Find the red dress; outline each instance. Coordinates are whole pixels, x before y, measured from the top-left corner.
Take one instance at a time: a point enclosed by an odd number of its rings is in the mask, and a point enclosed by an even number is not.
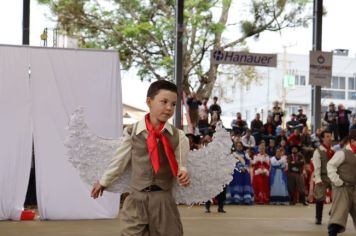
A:
[[[268,204],[269,202],[269,180],[270,162],[269,157],[267,154],[261,155],[262,154],[259,154],[255,155],[252,161],[253,177],[253,183],[254,197],[255,203],[260,204]]]

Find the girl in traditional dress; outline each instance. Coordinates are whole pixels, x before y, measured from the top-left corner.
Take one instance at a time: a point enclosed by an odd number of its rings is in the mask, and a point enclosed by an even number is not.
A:
[[[287,179],[286,170],[288,169],[288,165],[287,158],[284,154],[284,152],[282,148],[278,148],[276,151],[276,155],[275,156],[271,158],[271,162],[270,185],[270,202],[271,204],[275,204],[288,205],[289,203],[289,197],[287,183]]]
[[[249,171],[251,161],[248,157],[243,150],[243,146],[241,142],[238,142],[236,146],[236,150],[233,154],[237,160],[236,165],[231,183],[227,186],[226,201],[227,204],[236,204],[253,205],[253,190],[251,184],[251,177]]]

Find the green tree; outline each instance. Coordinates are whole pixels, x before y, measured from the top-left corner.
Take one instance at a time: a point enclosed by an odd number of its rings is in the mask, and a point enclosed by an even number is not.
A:
[[[57,19],[59,28],[68,34],[78,37],[81,47],[109,48],[118,50],[123,68],[127,69],[133,66],[138,68],[138,75],[142,79],[173,79],[174,65],[175,13],[175,0],[61,0],[37,0],[41,3],[48,5]],[[188,94],[194,89],[200,97],[210,97],[213,88],[219,72],[219,65],[210,63],[210,49],[246,49],[245,40],[250,37],[258,37],[263,31],[279,31],[287,27],[295,27],[304,26],[309,19],[304,14],[308,0],[245,0],[248,5],[248,13],[246,17],[238,22],[228,22],[228,18],[232,8],[233,0],[185,0],[185,25],[183,79],[183,90]],[[224,36],[229,28],[236,32],[233,40]]]

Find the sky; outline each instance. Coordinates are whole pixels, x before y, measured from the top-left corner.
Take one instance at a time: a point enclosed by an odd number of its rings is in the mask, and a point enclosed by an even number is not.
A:
[[[327,11],[327,16],[323,18],[323,37],[322,50],[329,51],[339,48],[350,49],[350,56],[354,57],[356,53],[356,30],[352,27],[352,23],[350,22],[353,18],[356,7],[356,0],[324,0],[324,5]],[[288,53],[308,54],[312,46],[312,23],[308,28],[288,29],[284,30],[281,34],[269,32],[263,33],[258,40],[251,39],[247,41],[251,52],[272,53],[283,52],[284,46]],[[23,0],[0,0],[0,44],[21,44],[22,40],[22,4]],[[45,27],[52,28],[55,26],[55,22],[50,20],[51,15],[46,6],[37,4],[37,0],[31,0],[30,39],[30,44],[34,46],[41,46],[40,35]],[[232,6],[240,6],[240,1],[234,0]],[[231,14],[229,19],[231,19],[241,14]],[[244,0],[243,3],[249,0]]]

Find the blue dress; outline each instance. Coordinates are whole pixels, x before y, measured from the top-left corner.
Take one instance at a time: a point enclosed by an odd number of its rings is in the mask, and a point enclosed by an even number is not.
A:
[[[226,204],[237,204],[252,205],[254,201],[253,193],[253,189],[251,183],[251,177],[249,171],[250,164],[250,160],[248,159],[243,151],[236,151],[235,155],[239,155],[243,159],[245,163],[243,163],[239,160],[237,160],[233,176],[233,179],[227,187],[226,190]]]
[[[284,156],[279,160],[277,160],[276,157],[272,157],[271,160],[270,184],[270,203],[273,204],[281,204],[285,205],[289,204],[289,195],[287,185],[287,176],[285,172],[285,171],[287,167],[287,160],[285,156]]]

